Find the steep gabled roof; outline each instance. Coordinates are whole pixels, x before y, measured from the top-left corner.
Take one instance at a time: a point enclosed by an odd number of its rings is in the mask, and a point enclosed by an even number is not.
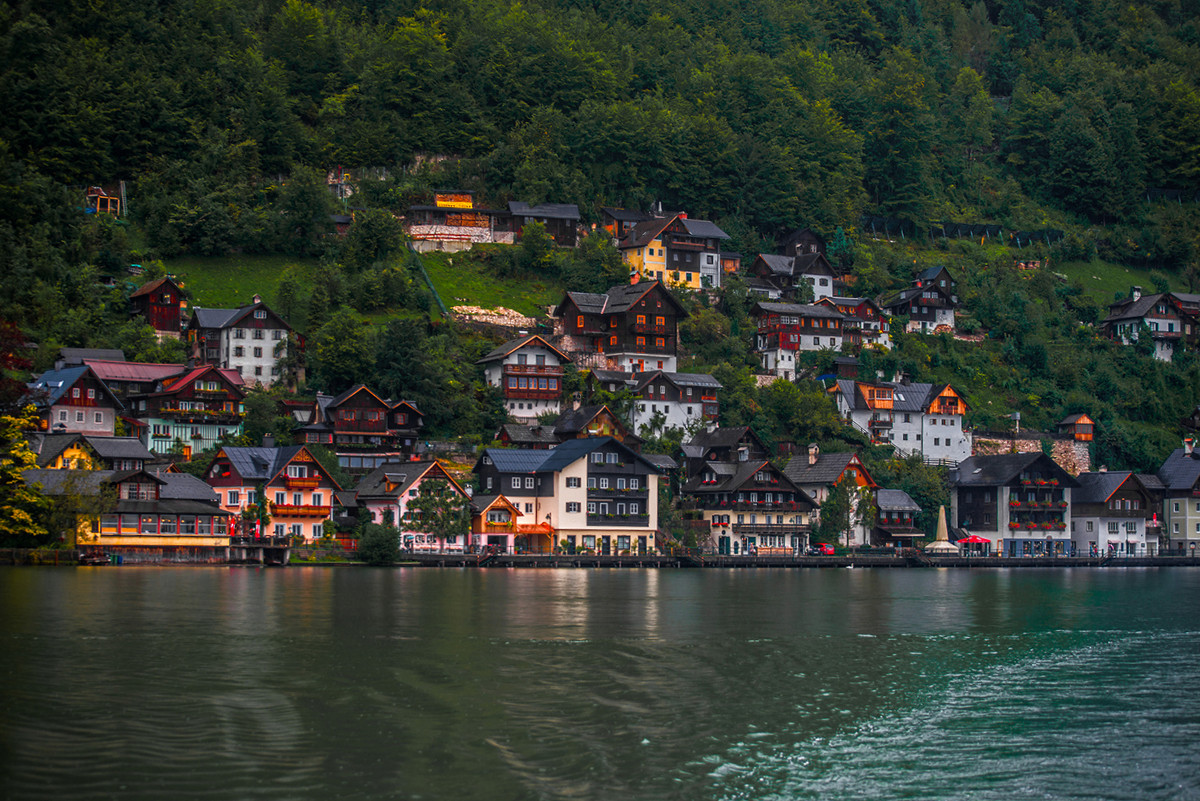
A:
[[[223,447],[219,452],[227,457],[231,465],[244,480],[255,483],[268,482],[280,474],[295,458],[301,451],[307,452],[307,448],[301,444],[297,446],[265,447]],[[312,464],[333,483],[335,489],[341,489],[336,480],[326,472],[314,458]]]
[[[793,275],[818,275],[822,274],[834,276],[835,272],[825,256],[819,252],[796,255],[793,267]]]
[[[101,380],[108,381],[142,382],[161,381],[184,372],[187,368],[183,364],[160,363],[139,363],[124,361],[114,361],[88,358],[85,362]]]
[[[151,294],[167,283],[178,293],[180,291],[178,285],[168,277],[164,277],[145,283],[131,293],[130,298]]]
[[[537,472],[556,472],[595,451],[610,445],[623,452],[628,461],[636,460],[643,462],[651,471],[658,473],[658,468],[642,456],[611,436],[589,437],[569,440],[548,451],[540,451],[545,457],[545,461],[537,468]]]
[[[180,374],[163,379],[163,386],[161,390],[149,395],[169,395],[177,393],[185,389],[193,382],[200,379],[210,373],[214,374],[227,384],[241,397],[245,395],[242,384],[236,384],[228,378],[227,372],[213,365],[202,365]]]
[[[34,400],[50,406],[58,402],[71,388],[88,374],[92,375],[116,408],[125,409],[124,405],[87,364],[71,367],[60,370],[50,370],[43,373],[27,385]]]
[[[784,470],[784,474],[797,486],[812,485],[831,485],[839,479],[856,456],[855,452],[841,452],[839,453],[820,453],[815,464],[810,465],[807,454],[799,453],[790,460]]]
[[[905,491],[897,489],[881,489],[876,490],[875,498],[876,506],[881,510],[921,512],[921,507]]]
[[[227,327],[231,325],[235,317],[239,317],[240,309],[212,309],[193,306],[192,311],[192,324],[197,327],[218,329]]]
[[[990,455],[975,455],[959,463],[957,470],[951,472],[952,478],[951,483],[961,486],[998,486],[1008,484],[1017,479],[1022,472],[1037,466],[1039,470],[1048,470],[1064,487],[1078,487],[1079,483],[1049,457],[1040,452]]]
[[[376,468],[362,478],[355,488],[356,497],[359,501],[372,498],[398,498],[432,472],[438,472],[438,480],[447,480],[462,494],[462,489],[436,460],[415,462],[394,462],[386,463]],[[395,485],[393,489],[388,490],[388,484]]]
[[[572,362],[571,358],[559,349],[554,346],[541,336],[535,334],[520,338],[511,340],[497,347],[483,357],[477,360],[475,364],[482,364],[502,359],[525,346],[535,342],[552,351],[564,362]]]
[[[1112,495],[1131,479],[1139,485],[1138,489],[1144,489],[1139,481],[1132,472],[1128,471],[1081,472],[1076,478],[1080,486],[1072,492],[1072,503],[1089,503],[1102,504],[1107,502]]]
[[[720,427],[710,430],[702,430],[694,434],[686,445],[699,448],[701,452],[714,448],[733,448],[745,437],[750,436],[764,452],[767,450],[760,439],[749,426],[740,426],[736,427]]]
[[[658,238],[662,233],[678,215],[671,215],[666,217],[649,219],[639,222],[630,229],[625,238],[620,241],[617,246],[620,249],[643,247]]]
[[[1200,479],[1200,458],[1195,454],[1187,454],[1182,447],[1174,451],[1166,460],[1160,468],[1157,474],[1166,489],[1173,492],[1193,490]]]
[[[605,309],[605,313],[621,313],[627,311],[648,294],[657,288],[666,299],[675,307],[677,314],[687,317],[687,312],[661,282],[654,280],[652,281],[640,281],[636,284],[623,284],[610,287],[606,292],[608,303]]]
[[[533,474],[541,465],[550,451],[512,448],[486,448],[480,458],[480,462],[485,457],[489,458],[498,471],[504,473],[522,473]]]
[[[552,445],[560,442],[550,429],[540,425],[524,425],[508,423],[502,425],[497,435],[498,439],[501,432],[507,436],[509,442],[530,445]]]
[[[621,422],[606,405],[589,405],[567,410],[561,413],[554,426],[553,433],[557,435],[572,435],[586,429],[587,425],[604,411],[608,411],[610,416],[615,420]]]
[[[379,405],[391,410],[392,406],[364,384],[359,383],[328,400],[324,408],[337,408],[347,401],[352,397],[360,392],[365,392],[373,397]]]

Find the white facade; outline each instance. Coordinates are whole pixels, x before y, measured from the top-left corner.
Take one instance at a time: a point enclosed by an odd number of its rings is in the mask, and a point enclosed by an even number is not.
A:
[[[260,384],[268,387],[279,380],[281,371],[278,363],[286,353],[288,330],[284,328],[258,328],[230,327],[220,331],[218,361],[221,366],[238,370],[247,385]],[[256,309],[255,314],[261,314],[266,318],[266,311]]]
[[[677,358],[674,354],[652,353],[634,353],[617,353],[607,354],[610,363],[616,363],[610,369],[626,372],[644,372],[654,370],[663,370],[669,372],[675,372],[677,365]]]
[[[1071,536],[1076,548],[1076,553],[1083,556],[1113,554],[1117,556],[1139,556],[1151,554],[1157,551],[1157,542],[1147,543],[1145,521],[1144,517],[1134,517],[1080,516],[1071,521]]]
[[[829,275],[822,272],[813,274],[807,273],[801,273],[800,277],[810,286],[813,296],[811,302],[816,302],[828,297],[834,296],[834,291],[833,280]]]
[[[484,365],[484,377],[488,384],[502,388],[505,407],[509,415],[519,422],[532,422],[540,415],[547,413],[558,414],[561,410],[563,363],[560,353],[547,345],[539,339],[535,339],[503,356],[488,362]]]
[[[115,429],[115,411],[112,407],[72,405],[65,403],[52,405],[49,412],[49,429],[51,433],[63,432],[107,436],[113,436]]]
[[[650,423],[653,417],[658,414],[666,415],[663,429],[675,428],[686,429],[693,424],[703,421],[703,404],[698,395],[692,400],[685,399],[681,401],[640,399],[635,402],[632,413],[633,432],[640,432],[641,427]]]

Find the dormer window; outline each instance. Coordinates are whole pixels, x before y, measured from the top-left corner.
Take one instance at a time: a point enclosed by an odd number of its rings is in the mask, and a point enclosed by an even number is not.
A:
[[[266,314],[265,310],[259,309],[260,310],[255,310],[254,315],[254,319],[266,319]]]

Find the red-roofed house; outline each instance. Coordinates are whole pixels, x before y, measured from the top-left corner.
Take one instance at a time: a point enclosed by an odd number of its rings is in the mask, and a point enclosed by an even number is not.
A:
[[[226,435],[240,436],[242,429],[244,391],[224,372],[210,365],[204,365],[163,380],[156,391],[130,397],[131,412],[143,428],[139,433],[148,449],[156,453],[168,453],[179,447],[188,458],[215,445]]]
[[[183,301],[181,288],[170,277],[163,277],[142,285],[129,296],[133,315],[142,317],[151,325],[160,336],[168,336],[178,339],[181,335],[181,312]]]

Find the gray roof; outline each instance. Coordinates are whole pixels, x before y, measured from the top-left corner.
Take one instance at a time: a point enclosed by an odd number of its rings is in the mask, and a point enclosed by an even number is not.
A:
[[[1112,494],[1120,488],[1133,473],[1129,471],[1105,471],[1103,472],[1091,472],[1081,473],[1076,477],[1080,485],[1072,494],[1072,502],[1077,503],[1105,503]]]
[[[799,453],[790,460],[784,470],[784,474],[798,486],[809,485],[829,485],[837,481],[856,454],[852,452],[840,452],[838,453],[820,453],[815,464],[810,466],[807,453]]]
[[[607,294],[576,292],[573,291],[566,294],[583,313],[601,313],[605,311],[609,298]]]
[[[1184,449],[1179,447],[1170,455],[1160,468],[1157,474],[1166,489],[1173,492],[1192,490],[1200,479],[1200,450],[1190,455],[1185,454]]]
[[[695,387],[721,389],[722,385],[710,374],[699,374],[679,373],[657,370],[639,373],[636,389],[641,389],[660,375],[670,382],[680,387]]]
[[[487,448],[484,452],[485,456],[489,457],[498,471],[505,473],[535,473],[545,460],[549,451],[512,448]]]
[[[549,428],[539,425],[523,425],[510,423],[502,425],[500,431],[506,433],[510,442],[536,444],[553,444],[559,442]]]
[[[758,259],[762,261],[773,274],[779,275],[790,276],[793,274],[794,262],[794,258],[790,256],[779,255],[775,254],[759,254]]]
[[[661,471],[673,470],[679,467],[678,463],[669,456],[662,454],[644,454],[643,459],[653,465]]]
[[[593,452],[611,444],[631,459],[643,462],[654,472],[658,472],[658,468],[642,456],[611,436],[581,438],[569,440],[548,451],[539,451],[547,458],[536,471],[541,472],[556,472]]]
[[[542,345],[558,354],[563,361],[570,362],[571,358],[554,346],[542,336],[534,334],[520,338],[511,340],[494,349],[483,357],[477,360],[475,364],[481,364],[501,359],[534,340],[539,340]]]
[[[213,309],[197,307],[192,307],[192,325],[204,328],[224,328],[231,324],[243,309]]]
[[[921,508],[905,491],[897,489],[878,489],[876,493],[876,506],[881,510],[921,512]]]
[[[1147,490],[1153,493],[1160,493],[1167,488],[1158,476],[1153,474],[1145,474],[1139,473],[1137,476]]]
[[[838,390],[848,401],[851,409],[866,409],[865,400],[859,396],[856,384],[861,383],[875,387],[891,388],[893,392],[893,411],[904,412],[923,412],[946,385],[936,385],[928,383],[914,383],[904,384],[892,382],[861,382],[851,379],[837,379]]]
[[[50,496],[63,494],[69,492],[85,495],[98,495],[104,482],[116,475],[116,471],[106,470],[89,471],[77,470],[29,469],[22,474],[22,479],[27,486],[41,485],[43,493]]]
[[[705,449],[716,447],[734,447],[741,439],[749,434],[753,434],[749,426],[739,426],[737,427],[720,427],[710,430],[702,430],[694,434],[685,447],[692,446],[698,448],[696,455],[701,455]]]
[[[785,314],[812,317],[821,317],[842,319],[843,315],[839,312],[826,306],[811,304],[799,304],[764,302],[757,302],[753,308],[770,313]]]
[[[376,468],[362,478],[355,488],[357,498],[376,498],[380,497],[395,498],[402,495],[431,468],[438,463],[433,460],[414,462],[388,462]],[[389,492],[386,486],[389,482],[399,486]]]
[[[959,463],[957,470],[951,472],[951,483],[960,486],[999,486],[1008,484],[1017,479],[1022,472],[1037,465],[1039,470],[1049,470],[1059,481],[1061,486],[1078,487],[1079,483],[1046,455],[1039,451],[1035,452],[991,455],[975,455]]]
[[[137,437],[117,437],[85,436],[84,438],[100,457],[106,459],[138,459],[148,461],[156,458]]]
[[[681,221],[690,236],[703,238],[730,239],[729,235],[712,222],[705,220],[700,220],[688,218],[682,218]]]
[[[510,213],[515,215],[553,219],[580,220],[580,215],[577,204],[565,204],[545,203],[534,206],[518,201],[510,201],[508,205]]]
[[[286,446],[282,447],[224,447],[223,451],[240,476],[248,480],[269,480],[279,473],[298,452],[303,449],[303,446]]]
[[[59,360],[68,365],[82,364],[87,359],[115,361],[125,361],[125,356],[123,350],[117,349],[89,348],[71,348],[65,347],[59,350]]]
[[[156,475],[167,482],[159,489],[160,500],[189,500],[214,503],[219,503],[219,497],[216,491],[200,478],[186,473],[177,473],[161,472]]]

